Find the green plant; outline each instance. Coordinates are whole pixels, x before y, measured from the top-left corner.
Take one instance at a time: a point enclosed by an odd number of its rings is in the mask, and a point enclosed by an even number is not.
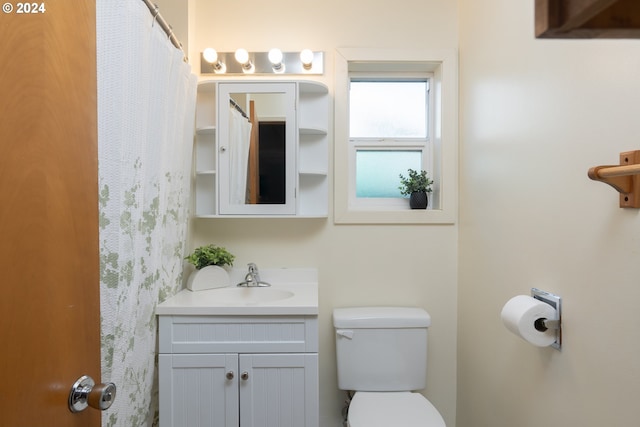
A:
[[[195,249],[194,252],[185,258],[188,262],[194,265],[197,270],[207,266],[212,265],[222,266],[227,265],[232,266],[235,256],[222,247],[211,244],[206,246],[202,246]]]
[[[433,181],[427,177],[427,172],[423,170],[419,173],[412,169],[408,169],[408,178],[400,174],[400,178],[401,186],[397,187],[400,189],[402,195],[409,195],[415,192],[424,192],[428,193],[432,191],[431,185],[433,184]]]

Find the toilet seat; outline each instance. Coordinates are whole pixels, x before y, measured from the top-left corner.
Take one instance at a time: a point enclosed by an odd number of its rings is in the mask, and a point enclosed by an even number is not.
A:
[[[403,427],[446,427],[442,417],[434,406],[422,394],[411,392],[356,392],[349,406],[348,421],[350,427],[388,427],[392,426]]]

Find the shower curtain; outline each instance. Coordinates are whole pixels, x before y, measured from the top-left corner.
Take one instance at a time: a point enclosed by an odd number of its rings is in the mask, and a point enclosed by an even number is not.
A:
[[[98,0],[96,4],[97,20],[99,183],[100,199],[102,381],[114,381],[118,388],[117,397],[111,408],[103,413],[103,426],[141,427],[157,425],[157,353],[155,308],[157,303],[176,293],[181,287],[188,219],[190,172],[195,110],[196,78],[183,60],[183,54],[172,45],[141,0]]]
[[[252,125],[241,113],[232,106],[230,107],[229,124],[230,167],[230,203],[244,205],[246,201],[247,193],[247,177],[249,154],[250,140]]]

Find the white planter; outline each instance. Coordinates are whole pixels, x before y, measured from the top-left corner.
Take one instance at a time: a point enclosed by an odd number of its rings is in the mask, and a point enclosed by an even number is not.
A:
[[[230,285],[230,280],[228,272],[223,268],[219,266],[207,266],[199,270],[194,271],[189,277],[187,284],[187,288],[192,291],[198,291],[223,287],[226,287]]]

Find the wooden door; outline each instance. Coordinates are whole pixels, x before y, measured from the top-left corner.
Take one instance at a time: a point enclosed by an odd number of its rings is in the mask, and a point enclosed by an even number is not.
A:
[[[58,0],[42,3],[4,3],[0,18],[0,266],[2,292],[0,298],[0,425],[15,427],[39,426],[62,427],[74,426],[93,427],[100,425],[101,413],[91,408],[76,414],[70,412],[67,403],[70,387],[83,373],[100,382],[98,206],[97,195],[97,142],[95,2],[80,0]]]

